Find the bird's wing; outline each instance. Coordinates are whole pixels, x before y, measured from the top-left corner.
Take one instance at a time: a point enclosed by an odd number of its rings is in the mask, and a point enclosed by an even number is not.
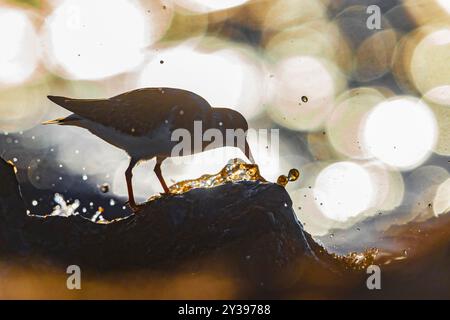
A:
[[[211,107],[207,101],[201,97],[191,92],[185,90],[170,88],[146,88],[132,91],[118,95],[108,99],[74,99],[56,96],[47,96],[50,100],[70,111],[82,117],[101,124],[112,127],[121,132],[136,136],[144,135],[156,129],[167,120],[171,124],[173,128],[191,128],[190,122],[197,120],[208,120],[204,117],[209,116]]]

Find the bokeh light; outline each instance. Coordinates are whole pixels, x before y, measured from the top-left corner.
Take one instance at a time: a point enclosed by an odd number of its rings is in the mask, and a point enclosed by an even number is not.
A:
[[[219,1],[215,0],[173,0],[176,4],[184,8],[194,12],[204,13],[222,10],[239,6],[249,1],[250,0],[223,0]]]
[[[450,209],[450,196],[449,198],[450,190],[450,179],[449,177],[446,181],[441,184],[438,188],[435,196],[433,200],[433,206],[434,214],[437,216],[444,213],[448,212]]]
[[[448,64],[450,60],[450,27],[436,30],[425,37],[418,43],[413,53],[411,63],[411,72],[412,78],[418,90],[430,100],[436,103],[445,104],[450,104],[450,68]]]
[[[436,211],[433,207],[434,201],[438,193],[439,188],[450,176],[447,170],[443,167],[432,165],[427,165],[414,169],[407,178],[408,184],[408,191],[405,197],[404,205],[409,208],[410,212],[402,218],[403,222],[404,223],[415,220],[416,221],[423,221],[433,217],[436,215]],[[440,201],[442,201],[442,196],[439,196]]]
[[[142,71],[139,81],[139,86],[169,87],[182,88],[203,96],[213,107],[226,107],[237,110],[249,119],[255,117],[263,111],[262,104],[264,98],[265,86],[263,79],[263,67],[252,53],[249,48],[235,47],[230,43],[219,42],[210,39],[212,43],[208,45],[208,39],[203,39],[201,43],[195,39],[188,41],[166,49],[158,50]]]
[[[255,6],[247,12],[263,31],[268,32],[275,30],[281,30],[291,26],[300,25],[309,21],[325,18],[326,16],[326,8],[321,1],[309,0],[272,0],[268,1],[255,1]]]
[[[449,15],[450,13],[450,2],[449,2],[445,0],[437,0],[438,5],[440,5]]]
[[[370,113],[367,118],[364,130],[363,141],[365,150],[378,159],[391,166],[403,169],[409,169],[417,166],[427,159],[436,143],[437,135],[437,125],[433,114],[429,109],[427,105],[417,99],[409,97],[396,97],[383,102],[377,105]]]
[[[407,1],[404,1],[404,7],[407,12],[409,16],[411,16],[415,23],[420,26],[443,22],[447,22],[450,17],[450,7],[448,1],[444,0],[411,0]]]
[[[319,19],[304,24],[284,29],[274,34],[269,33],[264,37],[266,51],[266,55],[273,61],[277,61],[294,56],[306,56],[319,57],[333,62],[343,70],[347,71],[351,71],[352,67],[352,54],[347,41],[340,31],[336,24],[324,19]]]
[[[374,201],[369,209],[365,211],[360,220],[364,217],[369,217],[378,214],[383,211],[389,212],[402,205],[405,194],[405,185],[403,177],[399,171],[391,170],[385,165],[377,161],[369,161],[360,165],[370,174],[374,191]]]
[[[364,128],[365,121],[370,110],[376,105],[385,100],[385,96],[377,90],[373,88],[360,87],[346,92],[337,98],[336,105],[332,113],[327,121],[326,128],[327,137],[332,145],[339,153],[352,158],[367,158],[371,155],[363,148]]]
[[[383,76],[391,69],[392,58],[397,42],[397,35],[395,29],[385,29],[378,32],[365,39],[359,46],[356,52],[355,61],[355,66],[354,75],[357,80],[363,82],[370,82]]]
[[[149,30],[152,26],[147,24],[142,11],[136,2],[121,0],[114,1],[100,0],[65,0],[57,6],[46,20],[43,36],[47,44],[48,59],[46,61],[50,68],[64,77],[74,79],[99,79],[131,70],[140,64],[144,59],[145,47],[157,39],[149,39]]]
[[[49,89],[49,84],[44,79],[43,81],[23,86],[17,86],[1,90],[0,91],[0,132],[8,132],[10,133],[23,131],[31,128],[39,124],[44,118],[50,104],[50,102],[46,99]]]
[[[25,12],[10,8],[0,6],[0,44],[1,48],[0,53],[0,87],[8,85],[18,84],[28,79],[33,73],[37,66],[39,57],[39,44],[34,25]]]
[[[370,217],[379,216],[381,212],[390,213],[403,203],[405,194],[405,184],[402,175],[397,171],[391,170],[379,162],[373,161],[344,162],[317,161],[306,164],[300,167],[302,178],[296,189],[290,192],[294,203],[293,207],[296,214],[308,232],[315,236],[322,236],[334,229],[346,229]],[[333,187],[339,184],[339,188]],[[325,201],[329,202],[327,206]]]
[[[328,61],[308,56],[298,56],[285,59],[281,61],[275,66],[271,80],[273,97],[270,103],[269,113],[273,120],[282,125],[290,129],[299,130],[315,130],[321,127],[332,110],[335,96],[342,91],[344,84],[344,80],[340,72],[336,66]]]
[[[430,102],[425,99],[428,103],[430,107],[433,112],[437,122],[438,128],[438,140],[434,150],[437,154],[445,156],[450,156],[450,107],[445,105],[437,104]]]
[[[355,163],[349,162],[338,162],[327,167],[319,174],[315,182],[314,189],[314,199],[319,206],[324,215],[334,220],[341,221],[345,221],[351,217],[355,216],[366,210],[371,206],[374,199],[374,192],[373,183],[369,173],[361,166]]]

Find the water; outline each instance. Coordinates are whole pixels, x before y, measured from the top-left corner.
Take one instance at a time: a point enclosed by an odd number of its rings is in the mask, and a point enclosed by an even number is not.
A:
[[[229,182],[250,181],[259,181],[263,183],[267,182],[260,174],[258,166],[255,164],[248,164],[239,159],[232,159],[219,173],[210,175],[206,174],[197,179],[188,180],[176,183],[169,188],[170,194],[181,194],[193,189],[200,188],[210,188],[219,186]]]

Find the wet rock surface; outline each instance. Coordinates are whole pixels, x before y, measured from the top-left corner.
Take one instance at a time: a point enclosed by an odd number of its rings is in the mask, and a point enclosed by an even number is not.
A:
[[[182,194],[161,197],[146,203],[139,212],[124,219],[107,224],[95,223],[79,215],[66,217],[50,216],[43,218],[27,215],[13,166],[0,159],[0,265],[6,261],[15,261],[2,274],[2,285],[16,290],[16,282],[25,279],[39,283],[34,292],[40,297],[48,297],[54,289],[56,299],[61,296],[75,298],[60,284],[65,282],[65,268],[69,265],[78,265],[96,281],[104,281],[105,275],[113,275],[107,284],[91,282],[91,289],[83,290],[84,298],[108,297],[193,298],[227,297],[232,298],[286,298],[290,299],[313,298],[450,298],[449,245],[450,218],[446,215],[419,223],[412,223],[389,229],[381,235],[408,249],[407,254],[396,255],[391,253],[372,251],[366,254],[356,253],[342,258],[329,253],[304,232],[293,211],[291,199],[283,187],[272,183],[260,181],[243,181],[236,183],[228,183],[207,189],[194,189]],[[381,267],[381,290],[369,290],[366,283],[368,276],[366,269],[370,263]],[[39,280],[47,272],[53,272],[58,270],[55,280]],[[22,297],[28,293],[21,292],[2,295],[8,297]],[[210,278],[209,272],[217,269],[221,271]],[[23,267],[28,268],[26,274],[20,271]],[[122,284],[117,281],[126,274]],[[172,274],[184,274],[181,278]]]
[[[128,217],[108,224],[94,223],[78,215],[68,217],[50,216],[43,218],[26,215],[12,165],[2,161],[0,169],[2,178],[0,194],[1,243],[3,250],[25,256],[36,256],[61,265],[75,264],[96,272],[109,272],[148,268],[159,269],[174,268],[186,262],[200,260],[207,257],[207,263],[225,262],[230,273],[259,285],[284,282],[282,278],[291,277],[287,271],[295,266],[299,258],[313,261],[317,258],[311,246],[315,245],[310,236],[305,234],[292,209],[291,199],[284,188],[276,184],[257,181],[243,181],[236,183],[228,183],[209,189],[194,189],[182,194],[164,196],[144,204],[139,212]]]

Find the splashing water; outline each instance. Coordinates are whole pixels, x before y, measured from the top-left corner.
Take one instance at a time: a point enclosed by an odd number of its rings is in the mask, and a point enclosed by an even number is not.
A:
[[[106,221],[103,216],[102,214],[104,213],[104,209],[103,207],[99,207],[95,214],[92,216],[90,220],[93,222],[98,223],[102,223]]]
[[[377,258],[380,253],[379,249],[375,248],[370,248],[363,252],[352,252],[344,256],[341,256],[333,254],[334,258],[339,261],[343,262],[347,269],[360,270],[365,270],[369,266],[375,263]]]
[[[267,182],[260,174],[258,166],[255,164],[248,164],[240,159],[231,159],[228,163],[219,173],[211,175],[204,175],[197,179],[183,181],[175,184],[170,187],[169,190],[171,194],[181,194],[196,188],[210,188],[222,185],[228,182],[249,181],[259,181],[263,183]]]
[[[80,201],[79,200],[75,200],[72,204],[68,204],[65,200],[63,196],[57,193],[56,193],[54,197],[54,200],[58,205],[54,207],[53,212],[49,215],[54,216],[60,216],[67,217],[80,214],[76,211],[80,205]]]
[[[181,181],[169,187],[170,194],[182,194],[197,188],[212,188],[228,183],[243,181],[258,181],[261,183],[268,183],[261,175],[257,164],[249,164],[240,159],[231,159],[223,169],[216,174],[211,174],[213,175],[206,174],[196,179]],[[297,180],[299,176],[299,173],[297,169],[290,169],[288,176],[279,176],[277,183],[285,187],[288,182]],[[160,195],[154,195],[147,200],[151,201],[160,197]],[[280,181],[285,177],[285,182],[281,183]]]
[[[277,179],[277,184],[278,184],[284,187],[289,183],[287,182],[292,182],[297,180],[299,178],[300,174],[298,170],[294,168],[289,171],[288,176],[282,175]]]

